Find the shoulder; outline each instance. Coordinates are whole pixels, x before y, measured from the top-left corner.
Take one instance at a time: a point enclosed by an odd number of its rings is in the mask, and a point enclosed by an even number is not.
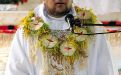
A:
[[[21,26],[23,30],[24,37],[32,36],[36,36],[37,35],[42,34],[49,30],[48,26],[41,17],[37,16],[36,15],[33,10],[32,11],[28,11],[30,12],[26,15],[28,16],[24,16],[26,17],[22,19],[24,20],[21,21]]]
[[[22,27],[19,27],[16,32],[14,38],[16,41],[17,39],[19,43],[22,44],[24,43],[26,39],[24,37],[24,31]]]
[[[77,6],[74,6],[75,10],[77,14],[77,15],[85,17],[89,16],[88,17],[94,16],[92,17],[96,17],[96,16],[93,10],[94,9],[81,8]]]
[[[44,5],[42,4],[38,5],[36,8],[35,6],[34,12],[36,16],[39,16],[40,12],[44,11],[43,10]]]
[[[83,8],[77,7],[79,6],[74,6],[74,8],[77,14],[78,18],[81,18],[79,19],[86,21],[84,22],[91,24],[89,23],[93,24],[97,22],[97,17],[92,9]]]
[[[43,4],[38,5],[37,7],[35,7],[34,11],[36,11],[40,9],[42,6],[43,8]]]
[[[74,6],[76,12],[78,13],[83,11],[87,12],[86,11],[94,14],[94,13],[93,9],[82,8],[78,6]]]

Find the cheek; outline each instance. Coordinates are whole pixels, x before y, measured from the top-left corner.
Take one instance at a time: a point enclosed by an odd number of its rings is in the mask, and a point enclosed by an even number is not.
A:
[[[54,9],[55,5],[53,1],[49,1],[47,4],[48,8],[53,9]]]
[[[68,1],[67,6],[70,7],[72,6],[72,1]]]

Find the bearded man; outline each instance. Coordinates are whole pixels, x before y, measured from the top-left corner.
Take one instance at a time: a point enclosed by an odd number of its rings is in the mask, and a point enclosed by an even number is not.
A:
[[[35,8],[35,10],[30,12],[22,21],[22,25],[17,31],[13,40],[11,51],[9,58],[8,63],[6,67],[5,75],[114,75],[113,70],[112,63],[109,51],[109,46],[108,46],[104,35],[83,35],[86,34],[92,34],[97,32],[101,32],[104,30],[100,27],[83,27],[78,24],[71,24],[70,20],[65,21],[65,19],[66,15],[71,14],[74,16],[74,19],[78,19],[81,23],[93,24],[98,22],[97,21],[96,17],[91,10],[87,10],[83,8],[80,8],[77,6],[72,5],[73,1],[71,0],[43,0],[42,4]]]

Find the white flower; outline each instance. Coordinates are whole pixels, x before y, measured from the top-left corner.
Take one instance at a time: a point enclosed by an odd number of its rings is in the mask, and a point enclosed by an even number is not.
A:
[[[84,10],[79,13],[78,14],[80,19],[89,19],[91,17],[91,13],[87,10]]]
[[[39,21],[34,18],[36,17],[32,17],[31,19],[32,21],[30,25],[31,25],[31,29],[33,30],[37,30],[40,29],[40,26],[41,28],[44,23],[40,22]]]
[[[87,33],[87,31],[83,28],[79,28],[75,30],[75,33],[79,33],[79,35],[75,34],[73,35],[76,39],[76,41],[84,41],[87,37],[86,35],[82,35]]]
[[[54,36],[50,35],[47,35],[46,37],[42,39],[42,41],[43,45],[47,48],[52,48],[58,43],[58,39]]]
[[[35,31],[36,30],[40,29],[40,27],[42,27],[44,23],[40,22],[38,24],[34,26]]]
[[[31,20],[34,21],[36,20],[35,17],[32,17]]]
[[[63,55],[67,56],[71,56],[75,53],[76,49],[73,45],[74,44],[72,44],[68,42],[66,42],[62,43],[62,45],[60,47],[60,51]]]

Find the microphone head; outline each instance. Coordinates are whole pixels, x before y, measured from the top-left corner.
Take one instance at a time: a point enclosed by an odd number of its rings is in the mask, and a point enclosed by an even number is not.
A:
[[[68,22],[68,20],[71,22],[75,21],[74,20],[74,16],[71,14],[67,14],[65,18],[65,21]]]

